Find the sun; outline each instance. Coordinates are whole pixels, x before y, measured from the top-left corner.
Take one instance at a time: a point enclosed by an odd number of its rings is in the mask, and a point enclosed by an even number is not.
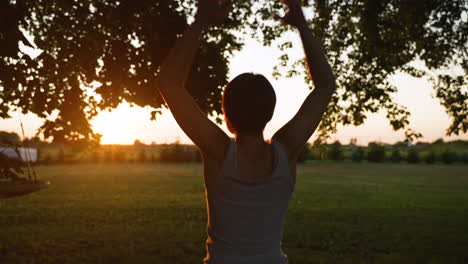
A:
[[[153,108],[147,107],[131,106],[128,102],[124,102],[111,111],[102,111],[94,118],[90,122],[94,132],[102,135],[101,144],[109,144],[130,145],[134,143],[137,139],[142,142],[147,144],[158,143],[167,143],[180,142],[186,144],[192,143],[189,139],[178,126],[170,111],[166,109],[161,109],[161,115],[158,115],[156,121],[150,121],[151,113]]]
[[[142,114],[141,112],[142,108],[131,107],[128,103],[124,102],[110,112],[108,111],[102,111],[90,122],[95,133],[98,133],[102,135],[101,144],[132,144],[136,138],[137,126],[136,122]]]

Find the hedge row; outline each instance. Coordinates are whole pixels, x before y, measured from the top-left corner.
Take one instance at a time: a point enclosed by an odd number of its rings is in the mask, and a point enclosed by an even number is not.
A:
[[[309,144],[305,146],[299,158],[299,162],[303,162],[309,160],[331,160],[335,161],[350,160],[357,162],[361,162],[365,160],[376,163],[385,162],[391,162],[395,163],[406,162],[411,164],[422,163],[433,164],[439,162],[446,164],[451,164],[457,162],[468,163],[468,152],[458,153],[448,149],[438,152],[432,150],[426,151],[422,151],[415,147],[410,147],[404,150],[393,148],[388,149],[384,145],[376,143],[371,143],[366,147],[353,147],[351,151],[348,146],[345,151],[339,142],[334,142],[336,143],[325,145],[317,145],[313,147]]]

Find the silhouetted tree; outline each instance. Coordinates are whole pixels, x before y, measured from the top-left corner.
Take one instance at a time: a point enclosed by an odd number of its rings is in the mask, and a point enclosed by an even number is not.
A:
[[[344,157],[342,151],[341,143],[339,141],[335,141],[334,143],[329,146],[327,154],[329,160],[340,161],[344,159]]]
[[[144,149],[141,149],[138,156],[138,161],[142,163],[146,162],[146,154]]]
[[[137,147],[141,147],[146,145],[139,140],[137,138],[134,142],[134,146]]]
[[[93,151],[90,156],[91,162],[96,163],[102,162],[101,161],[101,157],[100,152],[96,150],[97,151]]]
[[[160,161],[165,162],[197,162],[201,160],[201,157],[197,155],[198,150],[195,146],[191,146],[183,145],[176,141],[175,143],[167,145],[162,145],[160,149]]]
[[[395,142],[397,143],[393,144],[393,148],[397,148],[399,149],[406,148],[408,145],[408,141],[398,141],[400,142]]]
[[[359,147],[352,153],[352,158],[351,156],[352,161],[357,162],[362,162],[364,159],[365,154],[364,149],[365,148]]]
[[[18,108],[25,113],[32,112],[45,121],[40,130],[46,139],[52,137],[55,141],[99,140],[99,136],[92,131],[89,121],[99,110],[114,108],[122,101],[153,108],[152,119],[156,117],[164,103],[154,86],[159,67],[176,39],[187,27],[189,18],[193,17],[196,1],[169,0],[161,1],[109,1],[93,0],[73,1],[51,0],[0,1],[0,84],[2,90],[0,101],[0,118],[8,118],[11,109]],[[420,135],[408,128],[409,112],[392,99],[397,88],[389,82],[389,77],[400,71],[416,77],[429,77],[434,86],[436,95],[453,121],[446,133],[455,134],[468,131],[468,111],[466,81],[468,68],[466,47],[467,29],[465,18],[468,8],[465,0],[384,1],[370,0],[319,0],[306,2],[315,34],[322,42],[337,78],[338,88],[321,123],[319,136],[335,131],[338,124],[362,125],[368,113],[374,113],[383,108],[394,130],[406,129],[406,137],[413,138]],[[241,32],[248,32],[268,46],[291,28],[273,21],[273,16],[281,7],[280,1],[232,1],[232,14],[223,27],[216,27],[206,31],[187,85],[188,90],[205,113],[221,113],[221,87],[227,83],[229,57],[243,46]],[[290,62],[284,53],[274,71],[277,78],[283,73],[290,77],[301,73],[309,84],[303,60]],[[24,46],[35,48],[40,51],[36,57],[25,54],[19,45],[20,41]],[[448,66],[461,67],[465,72],[458,75],[436,70],[444,69]],[[287,39],[278,46],[285,53],[294,45]],[[411,62],[419,60],[425,67],[420,68]],[[33,44],[24,36],[23,30],[33,38]]]
[[[318,154],[317,155],[317,159],[320,160],[325,160],[327,157],[327,145],[323,143],[320,139],[316,139],[318,140],[315,140],[311,148],[316,150]]]
[[[426,163],[430,164],[434,164],[437,160],[436,152],[435,151],[431,149],[427,155],[426,156],[424,160]]]
[[[401,162],[402,158],[400,151],[396,148],[393,149],[393,150],[390,158],[393,163],[397,163]]]
[[[385,159],[385,149],[383,145],[379,143],[372,142],[368,144],[368,153],[367,157],[368,161],[373,162],[383,162]]]
[[[111,163],[113,160],[113,153],[111,149],[109,148],[107,148],[104,152],[104,162],[109,163]]]
[[[10,146],[16,144],[20,144],[21,142],[19,135],[17,133],[11,132],[0,131],[0,145],[5,145]],[[1,85],[1,80],[0,83]]]
[[[118,147],[114,149],[113,154],[113,162],[120,163],[122,163],[126,161],[126,155],[124,151],[119,147]]]
[[[460,159],[463,163],[468,164],[468,154],[467,152],[463,152],[465,153],[462,153]]]
[[[457,154],[449,149],[445,149],[441,154],[440,158],[443,163],[447,164],[451,164],[455,162],[456,162],[457,158]]]
[[[408,151],[407,162],[411,164],[419,163],[420,161],[419,153],[417,149],[415,147],[411,147]]]

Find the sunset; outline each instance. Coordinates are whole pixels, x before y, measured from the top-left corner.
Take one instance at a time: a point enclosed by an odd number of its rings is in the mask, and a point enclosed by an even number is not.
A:
[[[465,263],[468,259],[468,98],[468,3],[464,1],[310,0],[283,0],[237,1],[221,0],[107,1],[9,0],[0,2],[0,263],[173,263],[177,264],[410,263]]]
[[[193,144],[187,136],[180,129],[168,110],[163,110],[163,114],[157,117],[157,121],[150,121],[151,108],[143,108],[123,102],[117,109],[110,111],[103,111],[90,122],[95,132],[103,135],[101,139],[101,144],[132,144],[137,139],[148,144],[152,142],[161,143],[169,143],[177,141],[187,144]],[[272,75],[272,69],[276,59],[281,54],[274,44],[270,47],[264,47],[254,39],[248,39],[245,46],[240,52],[236,52],[231,60],[229,77],[230,79],[242,72],[254,72],[264,74],[272,83],[279,100],[273,118],[265,130],[265,137],[270,137],[283,125],[294,116],[309,90],[302,77],[274,79]],[[409,109],[411,116],[409,125],[424,136],[419,141],[427,141],[431,142],[441,138],[447,141],[454,140],[468,140],[468,133],[462,133],[458,135],[446,136],[446,130],[450,124],[449,117],[434,95],[431,83],[427,80],[415,78],[403,73],[398,73],[391,77],[391,82],[398,87],[398,91],[395,95],[396,100]],[[385,116],[385,110],[378,113],[370,114],[364,124],[358,127],[352,126],[340,127],[336,135],[332,135],[332,139],[339,140],[343,143],[348,143],[351,138],[357,138],[359,144],[365,145],[373,141],[392,143],[405,140],[404,132],[394,132]],[[42,121],[33,115],[28,115],[22,118],[26,128],[26,137],[33,137]],[[3,130],[20,133],[19,114],[14,112],[12,119],[0,120],[0,126]],[[299,39],[292,38],[296,46],[300,46]],[[451,71],[462,71],[457,67],[452,67]],[[263,59],[257,62],[254,58],[260,57]],[[227,131],[223,123],[222,128]]]

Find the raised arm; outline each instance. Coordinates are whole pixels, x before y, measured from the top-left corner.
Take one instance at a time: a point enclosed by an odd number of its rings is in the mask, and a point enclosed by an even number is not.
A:
[[[216,159],[224,156],[224,150],[229,142],[229,137],[215,124],[209,120],[199,108],[195,101],[185,88],[185,84],[187,79],[200,43],[200,38],[203,30],[207,28],[210,24],[222,23],[228,14],[228,10],[225,5],[226,1],[208,0],[199,0],[199,6],[195,22],[188,27],[183,36],[176,40],[175,44],[164,61],[156,84],[175,119],[181,128],[202,152],[206,156]]]
[[[325,54],[319,42],[314,36],[306,21],[300,5],[299,0],[282,0],[288,8],[288,13],[280,20],[294,27],[299,31],[306,57],[309,73],[315,88],[308,96],[295,116],[272,137],[281,142],[286,149],[290,160],[296,160],[303,147],[316,129],[319,124],[336,87],[335,79]]]

